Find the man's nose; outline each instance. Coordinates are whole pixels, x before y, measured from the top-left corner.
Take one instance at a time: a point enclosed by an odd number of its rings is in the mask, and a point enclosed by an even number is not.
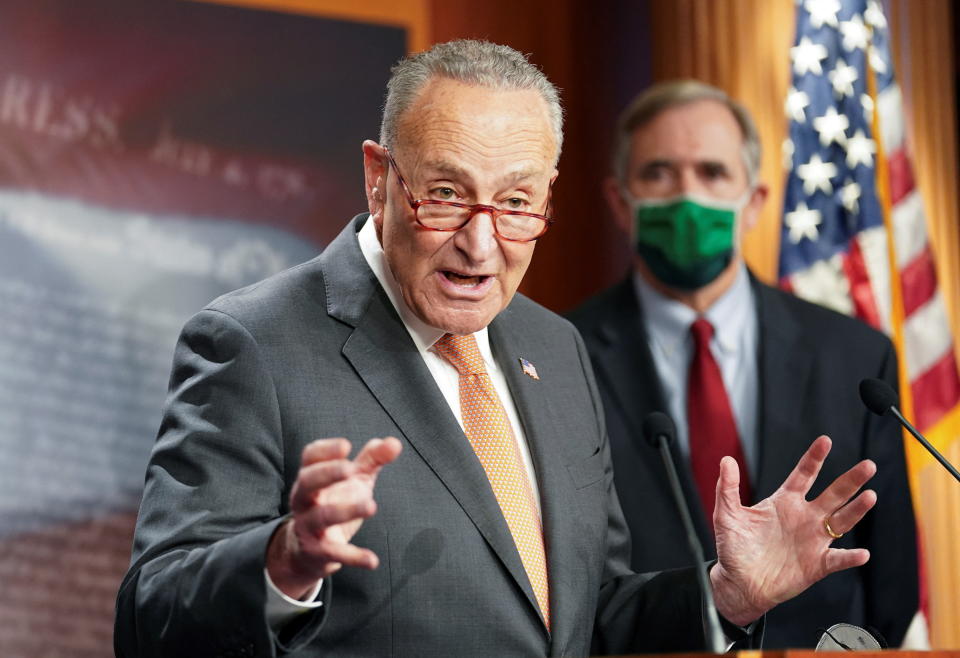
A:
[[[492,209],[481,209],[476,210],[466,225],[456,233],[457,245],[473,262],[482,262],[488,259],[499,247],[495,229]]]
[[[677,183],[678,187],[677,193],[685,195],[694,194],[702,192],[703,185],[694,167],[683,167],[680,172]]]

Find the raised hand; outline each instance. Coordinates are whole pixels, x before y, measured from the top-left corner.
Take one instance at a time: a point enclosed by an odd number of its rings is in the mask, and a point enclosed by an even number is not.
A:
[[[714,520],[718,561],[710,573],[718,611],[731,622],[741,625],[749,624],[774,606],[795,596],[830,573],[862,565],[869,560],[867,549],[837,549],[829,547],[834,538],[829,531],[838,536],[852,529],[876,502],[876,493],[868,489],[851,499],[875,473],[876,465],[868,459],[860,462],[835,480],[815,500],[807,501],[806,496],[813,484],[831,448],[831,440],[822,435],[809,448],[780,488],[769,497],[751,507],[741,506],[739,495],[739,472],[735,460],[726,456],[721,463]]]
[[[371,439],[351,462],[348,458],[351,443],[344,439],[321,439],[307,445],[302,454],[301,466],[290,496],[291,517],[274,534],[267,551],[267,569],[273,583],[289,597],[300,598],[314,587],[317,581],[330,575],[345,565],[375,570],[379,563],[377,555],[369,550],[350,543],[364,520],[375,514],[377,508],[373,494],[377,475],[383,466],[395,460],[401,451],[401,443],[395,438]]]

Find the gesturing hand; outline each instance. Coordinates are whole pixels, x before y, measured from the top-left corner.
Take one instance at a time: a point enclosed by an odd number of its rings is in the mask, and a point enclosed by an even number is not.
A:
[[[380,561],[375,553],[350,543],[363,521],[373,515],[377,508],[373,495],[377,475],[383,466],[395,460],[401,451],[401,443],[395,438],[371,439],[351,462],[348,458],[351,443],[344,439],[321,439],[308,444],[302,454],[301,466],[290,495],[291,517],[274,534],[267,552],[267,569],[273,583],[288,596],[298,599],[315,586],[317,581],[334,573],[344,565],[374,569]]]
[[[831,440],[822,435],[813,443],[781,486],[771,496],[751,507],[741,506],[739,495],[739,472],[735,460],[726,456],[721,463],[714,520],[718,561],[710,573],[718,611],[731,622],[741,625],[749,624],[774,606],[795,596],[830,573],[862,565],[870,558],[867,549],[837,549],[829,547],[833,539],[828,533],[823,521],[828,518],[830,528],[837,534],[848,533],[876,502],[876,494],[868,489],[850,500],[875,473],[876,465],[868,460],[862,461],[832,482],[815,500],[807,501],[806,496],[813,484],[831,448]]]

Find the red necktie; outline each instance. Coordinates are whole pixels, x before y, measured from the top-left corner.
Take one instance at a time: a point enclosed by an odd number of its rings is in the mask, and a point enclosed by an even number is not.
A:
[[[751,496],[748,469],[732,411],[719,367],[710,350],[710,341],[714,333],[712,325],[701,316],[690,326],[694,342],[694,352],[689,371],[687,405],[691,465],[694,478],[707,518],[712,520],[715,503],[715,495],[721,458],[728,455],[734,457],[738,464],[740,472],[740,494],[742,503],[748,506]]]

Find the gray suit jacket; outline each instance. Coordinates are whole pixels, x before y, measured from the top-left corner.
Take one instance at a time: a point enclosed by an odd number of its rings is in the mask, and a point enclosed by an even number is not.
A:
[[[614,489],[603,415],[591,368],[579,334],[565,321],[519,295],[488,327],[493,353],[503,367],[526,433],[539,480],[551,587],[552,631],[548,634],[510,534],[482,468],[390,302],[363,259],[355,236],[366,216],[358,216],[319,258],[213,302],[186,324],[177,347],[162,426],[150,460],[130,568],[118,595],[115,643],[118,656],[345,655],[584,655],[590,652],[677,651],[703,647],[699,596],[692,572],[685,570],[638,576],[629,572],[629,537]],[[301,616],[276,638],[265,621],[264,561],[269,538],[285,513],[303,447],[317,437],[346,436],[357,448],[372,437],[395,435],[405,444],[400,458],[381,472],[376,490],[379,509],[353,539],[382,558],[378,571],[345,568],[323,584],[323,608]],[[539,381],[521,373],[520,356],[536,365]]]

